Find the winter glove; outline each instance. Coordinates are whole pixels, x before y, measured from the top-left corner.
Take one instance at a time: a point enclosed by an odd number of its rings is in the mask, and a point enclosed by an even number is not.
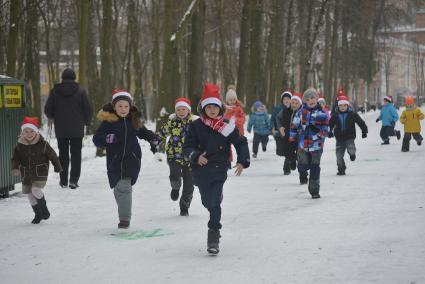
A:
[[[106,137],[106,143],[108,144],[112,144],[117,142],[117,140],[115,134],[107,134]]]
[[[376,120],[377,124],[380,120],[378,117]]]
[[[366,138],[367,137],[367,133],[362,133],[362,138]]]
[[[328,134],[328,138],[333,138],[334,136],[333,132],[329,131]]]
[[[54,171],[55,173],[59,173],[62,172],[62,167],[58,165],[54,165]]]
[[[320,129],[315,126],[310,124],[309,127],[312,132],[316,133],[320,132]]]

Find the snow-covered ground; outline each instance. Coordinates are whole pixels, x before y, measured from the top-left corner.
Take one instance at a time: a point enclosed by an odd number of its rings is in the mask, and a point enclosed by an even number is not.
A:
[[[335,139],[327,140],[322,160],[321,199],[311,200],[305,185],[300,187],[297,172],[285,177],[282,171],[283,159],[274,155],[275,145],[272,140],[266,153],[261,152],[240,178],[231,173],[225,185],[223,208],[221,251],[217,257],[208,256],[206,251],[207,211],[202,207],[199,194],[196,189],[189,217],[179,217],[178,203],[170,201],[169,194],[168,168],[165,162],[158,162],[151,153],[147,144],[142,141],[143,151],[142,170],[133,194],[133,215],[130,232],[135,232],[132,239],[121,238],[117,229],[117,212],[113,195],[107,184],[105,158],[93,158],[95,150],[89,139],[85,142],[83,169],[79,190],[60,189],[58,176],[52,172],[45,193],[52,217],[38,225],[30,224],[33,214],[26,197],[19,193],[8,199],[0,200],[0,283],[310,283],[425,283],[425,146],[418,147],[412,139],[410,153],[401,153],[401,142],[392,137],[391,145],[381,146],[379,136],[380,124],[374,123],[378,113],[363,114],[369,128],[368,139],[357,138],[358,159],[354,162],[347,161],[347,177],[336,176]]]

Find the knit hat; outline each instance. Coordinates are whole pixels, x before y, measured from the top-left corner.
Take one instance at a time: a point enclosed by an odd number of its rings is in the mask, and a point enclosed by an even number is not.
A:
[[[384,98],[382,98],[390,103],[393,103],[393,99],[392,96],[384,96]]]
[[[291,98],[291,100],[295,100],[300,101],[298,102],[302,104],[302,94],[298,92],[297,92],[293,93],[293,94]]]
[[[407,96],[405,99],[405,106],[413,105],[415,104],[414,99],[412,96]]]
[[[256,111],[259,107],[263,106],[262,102],[260,101],[255,101],[253,105],[253,110]]]
[[[338,106],[341,105],[345,104],[348,105],[350,104],[349,99],[348,97],[344,95],[345,96],[338,96],[337,101],[338,99]]]
[[[303,99],[305,100],[315,98],[317,99],[318,97],[317,91],[313,88],[310,88],[306,90],[303,95]]]
[[[236,99],[237,101],[237,94],[235,88],[235,86],[233,85],[229,85],[227,89],[226,96],[226,101],[230,100],[231,99]]]
[[[181,98],[177,98],[175,102],[175,109],[177,109],[177,108],[182,106],[188,108],[190,112],[191,110],[191,101],[189,99],[182,97]]]
[[[68,68],[66,68],[62,73],[61,78],[62,76],[62,80],[74,80],[76,79],[76,75],[74,71],[72,69]]]
[[[282,100],[285,96],[286,97],[291,98],[293,94],[292,93],[290,90],[287,90],[283,92],[280,97],[281,97]]]
[[[212,83],[206,83],[203,89],[203,93],[201,99],[201,106],[202,110],[206,106],[210,104],[214,104],[221,108],[222,106],[222,102],[221,97],[219,91],[219,87],[216,85]]]
[[[319,103],[323,103],[326,104],[326,101],[323,95],[319,93],[319,97],[318,101]]]
[[[25,128],[29,128],[38,133],[39,131],[39,121],[38,117],[24,117],[23,121],[21,125],[21,130],[24,130]]]
[[[124,90],[113,90],[112,93],[112,103],[114,106],[116,102],[120,100],[124,100],[128,102],[131,106],[133,99],[131,95],[128,91]]]

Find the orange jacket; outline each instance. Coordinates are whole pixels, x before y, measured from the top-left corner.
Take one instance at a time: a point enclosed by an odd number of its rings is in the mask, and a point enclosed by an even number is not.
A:
[[[244,135],[244,124],[246,119],[246,115],[240,102],[238,100],[235,105],[227,105],[226,103],[226,110],[224,116],[225,119],[229,119],[234,118],[235,120],[236,127],[238,128],[240,135]]]

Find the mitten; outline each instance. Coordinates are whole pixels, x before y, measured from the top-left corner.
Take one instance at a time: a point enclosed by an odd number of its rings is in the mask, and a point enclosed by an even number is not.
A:
[[[116,138],[115,134],[111,133],[112,134],[107,134],[106,137],[106,142],[107,144],[111,144],[116,143]]]

